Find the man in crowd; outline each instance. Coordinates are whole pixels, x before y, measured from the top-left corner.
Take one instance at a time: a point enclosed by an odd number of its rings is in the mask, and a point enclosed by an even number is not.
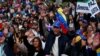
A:
[[[57,56],[61,56],[63,54],[65,53],[63,53],[66,45],[67,43],[68,45],[68,37],[65,36],[61,34],[60,24],[59,20],[57,23],[55,20],[53,27],[53,32],[50,32],[47,38],[46,42],[45,51],[45,55],[50,55]]]

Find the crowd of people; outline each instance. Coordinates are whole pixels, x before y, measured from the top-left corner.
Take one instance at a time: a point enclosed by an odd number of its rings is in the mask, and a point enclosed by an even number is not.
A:
[[[0,0],[0,56],[100,56],[100,13],[94,16],[96,17],[91,17],[91,14],[81,13],[77,13],[75,9],[76,7],[75,3],[73,3],[69,2],[69,3],[64,5],[60,4],[60,5],[56,3],[52,3],[42,0],[35,0],[37,1],[29,0]],[[59,21],[57,21],[57,15],[56,17],[57,10],[60,8],[65,16],[67,25],[65,26],[67,26],[66,31],[67,29],[66,33],[63,33],[62,28],[61,30],[61,25]]]

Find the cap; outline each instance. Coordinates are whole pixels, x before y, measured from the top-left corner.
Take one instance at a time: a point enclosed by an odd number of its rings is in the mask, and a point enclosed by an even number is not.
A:
[[[60,22],[59,21],[55,21],[53,25],[53,27],[58,28],[60,28]]]
[[[0,37],[4,36],[3,35],[3,32],[0,32]]]

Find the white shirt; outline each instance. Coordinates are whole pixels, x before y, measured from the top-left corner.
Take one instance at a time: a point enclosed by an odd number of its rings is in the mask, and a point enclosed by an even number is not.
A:
[[[59,56],[59,51],[58,44],[58,40],[60,36],[56,36],[56,38],[52,48],[52,52],[54,56]]]
[[[35,52],[34,56],[37,56],[38,52]]]

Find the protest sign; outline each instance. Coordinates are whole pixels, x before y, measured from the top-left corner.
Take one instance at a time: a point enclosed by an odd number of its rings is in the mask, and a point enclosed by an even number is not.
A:
[[[99,8],[97,4],[96,0],[90,0],[84,1],[86,0],[82,1],[78,1],[77,3],[76,12],[87,13],[91,13],[92,16],[94,16],[98,13],[100,12]]]
[[[77,2],[77,5],[76,12],[89,13],[90,13],[89,8],[87,3],[79,2]]]
[[[77,0],[77,3],[76,12],[86,13],[90,13],[88,4],[89,0]]]
[[[92,15],[93,16],[94,16],[98,13],[100,12],[99,8],[97,4],[96,0],[90,0],[88,3],[89,9]]]

